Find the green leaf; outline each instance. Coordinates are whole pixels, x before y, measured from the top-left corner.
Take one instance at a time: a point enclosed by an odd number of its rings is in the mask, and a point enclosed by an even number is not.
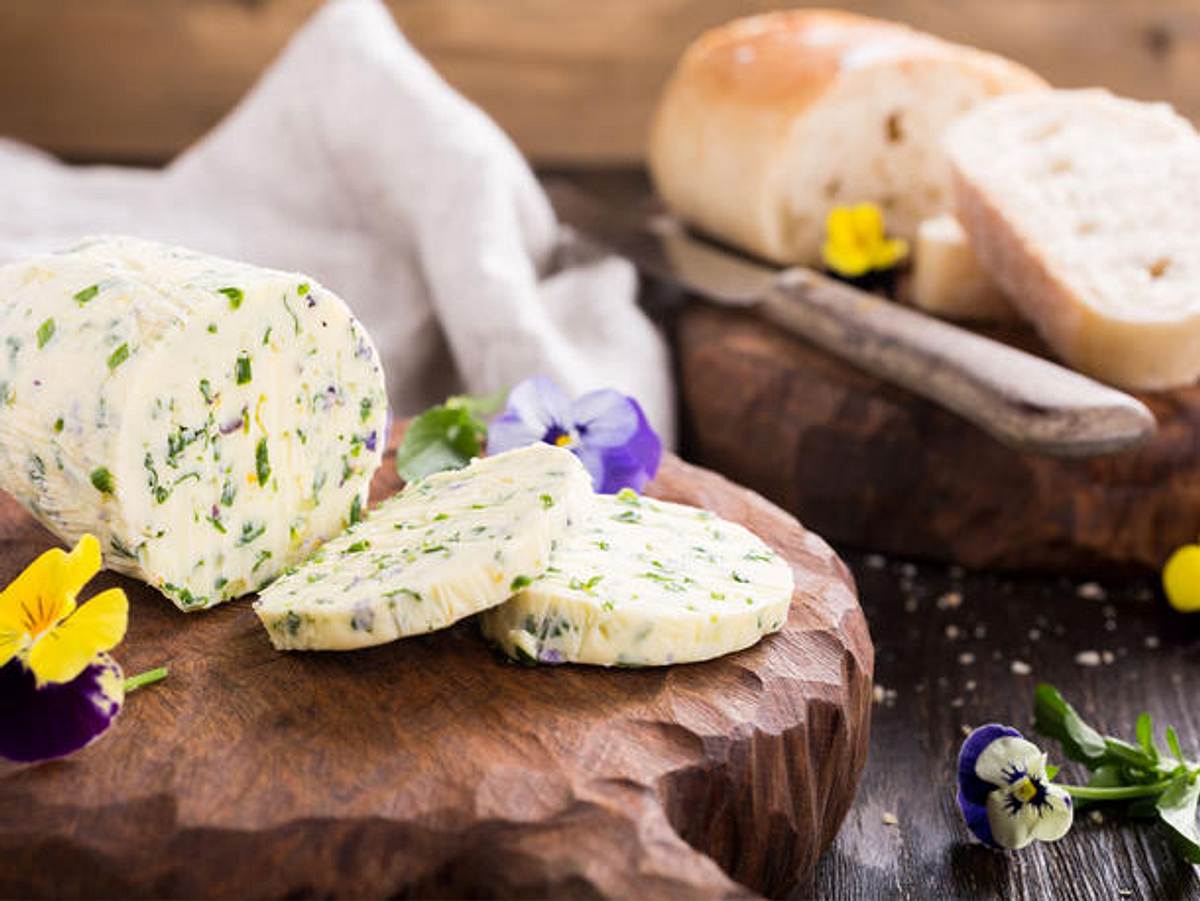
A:
[[[432,407],[413,420],[406,433],[403,442],[397,451],[395,464],[398,473],[406,481],[411,482],[440,471],[462,468],[473,458],[482,454],[487,434],[486,424],[464,405],[453,406],[449,402],[444,405]]]
[[[1108,754],[1108,747],[1103,736],[1084,721],[1053,686],[1042,682],[1035,689],[1034,727],[1037,732],[1060,742],[1064,753],[1069,759],[1086,764],[1093,769],[1105,761]]]
[[[1159,756],[1159,752],[1153,738],[1153,723],[1150,714],[1144,712],[1138,717],[1135,728],[1137,739],[1147,756],[1157,763]]]
[[[236,360],[235,369],[235,378],[236,384],[240,385],[248,383],[252,380],[252,373],[251,360],[249,354],[245,353],[241,353]]]
[[[226,287],[217,289],[218,293],[222,294],[228,298],[230,303],[230,307],[235,310],[240,307],[244,299],[244,293],[240,288],[234,287]]]
[[[1200,835],[1196,827],[1197,804],[1200,799],[1200,782],[1196,782],[1192,774],[1185,772],[1176,777],[1159,798],[1156,805],[1160,820],[1167,829],[1176,853],[1184,859],[1192,863],[1200,863]]]
[[[1179,763],[1186,764],[1186,760],[1180,746],[1177,733],[1175,729],[1172,725],[1168,725],[1165,731],[1169,749]]]
[[[488,417],[500,410],[507,398],[508,392],[501,390],[489,395],[478,396],[464,395],[449,396],[444,406],[453,409],[461,409],[480,419]]]

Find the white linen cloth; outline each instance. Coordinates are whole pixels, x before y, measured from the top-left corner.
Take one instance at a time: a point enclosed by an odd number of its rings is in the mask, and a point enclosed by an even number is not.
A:
[[[68,166],[28,146],[0,140],[0,262],[69,246],[88,234],[128,233],[263,265],[307,273],[343,297],[369,329],[383,357],[393,412],[407,415],[459,391],[490,395],[538,372],[553,378],[570,394],[611,386],[636,397],[669,447],[674,438],[673,397],[667,348],[635,303],[636,275],[628,263],[615,257],[559,253],[564,235],[531,171],[512,143],[488,117],[449,87],[403,38],[380,0],[331,0],[304,26],[246,97],[215,129],[164,169]]]

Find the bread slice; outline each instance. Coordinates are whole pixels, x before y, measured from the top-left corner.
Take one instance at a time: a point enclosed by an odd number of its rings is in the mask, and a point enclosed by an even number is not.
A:
[[[669,207],[698,228],[754,254],[782,264],[819,264],[827,212],[834,206],[870,202],[881,206],[889,232],[912,241],[921,220],[952,208],[949,172],[938,141],[949,122],[981,101],[1003,93],[1043,88],[1046,84],[1031,71],[1000,57],[938,39],[905,26],[842,12],[800,9],[739,19],[702,35],[686,52],[665,89],[652,128],[648,159],[658,192]]]
[[[997,284],[980,266],[965,232],[952,214],[946,213],[920,222],[913,252],[911,288],[911,300],[917,307],[940,317],[958,320],[1000,322],[1014,321],[1019,317]]]
[[[1122,99],[1100,90],[1046,92],[996,99],[965,116],[948,131],[945,145],[955,173],[958,215],[982,264],[1060,358],[1076,369],[1127,389],[1162,389],[1191,384],[1200,376],[1200,135],[1168,106]]]

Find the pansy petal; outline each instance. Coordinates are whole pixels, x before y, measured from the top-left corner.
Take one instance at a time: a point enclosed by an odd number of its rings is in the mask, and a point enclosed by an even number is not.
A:
[[[591,440],[590,432],[582,434],[579,446],[573,448],[592,477],[594,489],[599,493],[614,494],[624,488],[630,488],[640,493],[657,472],[662,456],[661,441],[648,422],[640,406],[631,398],[625,398],[636,420],[636,428],[623,444],[616,446],[596,446]]]
[[[1023,805],[1015,811],[1008,806],[1007,793],[1003,790],[996,790],[989,794],[986,803],[990,828],[996,846],[1012,850],[1017,850],[1026,846],[1034,840],[1033,830],[1037,821],[1037,814],[1031,806]]]
[[[967,827],[976,838],[984,844],[993,847],[998,847],[991,831],[990,816],[987,806],[987,794],[982,795],[981,801],[976,802],[966,797],[961,788],[956,799]]]
[[[34,676],[17,659],[0,668],[0,756],[16,762],[33,762],[65,756],[87,745],[107,729],[120,711],[124,698],[123,676],[119,666],[108,655],[100,655],[72,682],[37,688]]]
[[[999,784],[981,779],[976,770],[978,761],[983,752],[995,742],[1003,738],[1020,738],[1021,734],[1014,728],[995,723],[991,723],[975,728],[964,741],[960,750],[957,767],[960,792],[969,802],[978,805],[985,805],[988,793]]]
[[[114,588],[101,593],[82,605],[71,615],[38,640],[28,654],[28,666],[33,672],[39,685],[70,682],[86,669],[97,654],[110,650],[122,640],[126,631],[128,618],[128,601],[122,589]]]
[[[499,453],[544,440],[548,433],[557,430],[565,432],[569,428],[570,402],[553,381],[545,377],[537,376],[521,382],[510,392],[505,411],[489,424],[487,448],[489,453]]]
[[[1061,787],[1051,784],[1046,787],[1046,802],[1038,810],[1038,818],[1032,829],[1032,833],[1035,839],[1045,842],[1055,841],[1063,837],[1070,829],[1073,823],[1073,804],[1070,795]]]
[[[975,771],[980,778],[995,785],[1007,785],[1015,771],[1032,775],[1039,776],[1044,772],[1045,756],[1037,746],[1018,735],[999,737],[982,750],[976,762]]]
[[[604,389],[587,393],[580,397],[572,404],[570,414],[571,422],[583,442],[595,447],[616,447],[625,444],[634,434],[639,426],[635,400],[614,390]]]

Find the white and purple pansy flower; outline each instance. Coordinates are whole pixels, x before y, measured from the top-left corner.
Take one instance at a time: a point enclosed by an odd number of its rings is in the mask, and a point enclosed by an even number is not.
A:
[[[639,492],[657,471],[662,455],[661,441],[650,425],[636,400],[612,389],[591,391],[572,402],[552,380],[535,376],[519,384],[510,393],[506,408],[488,427],[487,450],[493,454],[539,442],[565,447],[577,455],[591,476],[596,492],[612,494],[626,487]]]
[[[972,731],[963,743],[958,760],[958,803],[970,831],[987,846],[1003,849],[1020,849],[1036,840],[1049,842],[1064,837],[1073,823],[1073,805],[1070,797],[1064,789],[1052,783],[1047,772],[1046,754],[1011,727],[990,723]]]

